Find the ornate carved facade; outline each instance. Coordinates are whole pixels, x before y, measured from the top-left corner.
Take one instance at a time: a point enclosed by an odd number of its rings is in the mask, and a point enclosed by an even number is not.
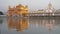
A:
[[[11,7],[10,5],[8,8],[7,16],[27,16],[28,14],[28,6],[24,6],[20,4],[12,8]]]

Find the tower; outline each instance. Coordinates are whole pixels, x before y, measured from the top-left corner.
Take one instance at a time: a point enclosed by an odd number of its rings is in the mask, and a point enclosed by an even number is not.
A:
[[[53,4],[52,6],[51,0],[50,0],[48,4],[47,9],[44,11],[47,13],[53,13],[54,11]]]
[[[10,4],[8,7],[8,10],[12,9],[11,8]]]
[[[52,9],[52,6],[51,2],[49,2],[48,7],[48,9]]]
[[[12,16],[12,9],[10,5],[8,7],[8,11],[6,15],[8,16]]]

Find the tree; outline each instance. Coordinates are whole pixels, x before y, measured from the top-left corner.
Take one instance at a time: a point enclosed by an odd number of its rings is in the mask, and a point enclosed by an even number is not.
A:
[[[4,12],[0,11],[0,15],[3,15],[3,13]]]

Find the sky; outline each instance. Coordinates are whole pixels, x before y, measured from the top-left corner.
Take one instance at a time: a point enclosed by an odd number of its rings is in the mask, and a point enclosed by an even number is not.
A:
[[[11,7],[17,6],[15,5],[21,4],[25,6],[26,5],[28,5],[30,11],[31,10],[36,10],[41,9],[45,9],[50,1],[50,0],[0,0],[0,11],[7,12],[9,4]],[[55,9],[60,9],[60,0],[51,0],[51,1],[52,4]]]

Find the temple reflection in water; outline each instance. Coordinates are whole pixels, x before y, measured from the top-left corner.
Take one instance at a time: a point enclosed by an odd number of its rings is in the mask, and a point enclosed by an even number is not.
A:
[[[15,31],[22,31],[26,29],[28,29],[28,19],[17,19],[7,18],[8,26],[8,28],[9,30],[13,28],[17,30]]]
[[[7,18],[8,28],[9,30],[14,29],[16,29],[16,31],[22,31],[28,29],[29,31],[29,27],[33,28],[30,26],[33,26],[39,28],[41,26],[47,28],[48,32],[49,31],[53,30],[56,26],[57,25],[59,25],[60,23],[59,24],[60,20],[57,18],[53,18],[49,17],[51,18],[47,17],[40,17],[38,18],[32,18],[34,19],[30,18],[29,19],[27,18],[20,19],[18,18],[14,18],[16,19],[11,18]]]
[[[29,22],[30,23],[34,25],[34,26],[38,28],[42,26],[43,27],[47,28],[49,32],[50,31],[52,30],[57,26],[59,26],[60,22],[60,18],[59,17],[55,18],[57,17],[38,17],[40,18],[35,18],[31,19],[30,17]]]

